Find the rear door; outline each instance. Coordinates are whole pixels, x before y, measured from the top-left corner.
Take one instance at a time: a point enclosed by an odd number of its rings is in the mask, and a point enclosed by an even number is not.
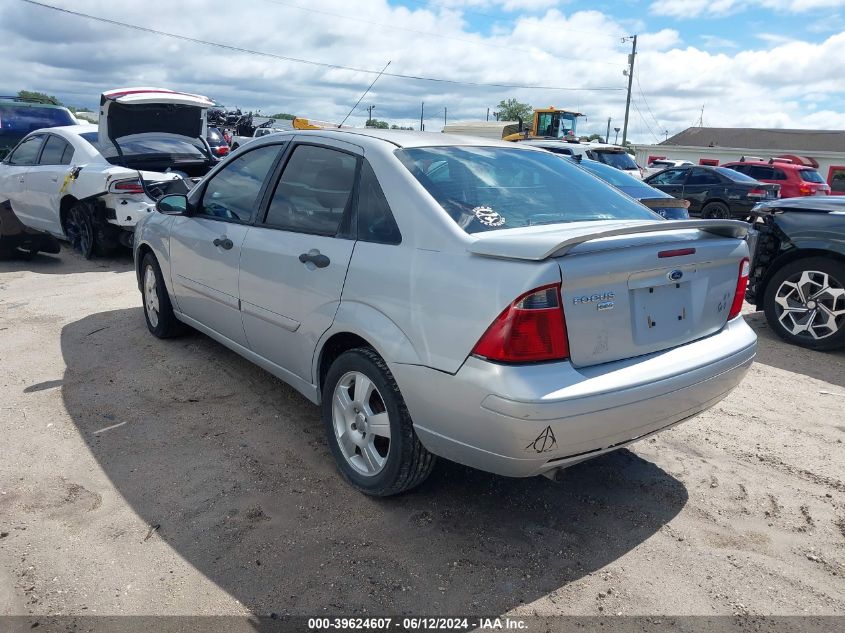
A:
[[[74,150],[70,144],[59,136],[50,134],[47,138],[41,151],[38,163],[31,168],[27,175],[27,185],[33,217],[33,228],[39,228],[58,235],[64,234],[60,219],[60,190],[72,159]]]
[[[310,383],[313,355],[318,339],[330,326],[335,316],[355,243],[352,225],[353,191],[362,153],[360,147],[344,142],[325,139],[313,142],[295,139],[285,158],[284,167],[273,180],[267,211],[247,234],[242,247],[239,284],[243,325],[250,348],[274,364]]]
[[[0,175],[0,196],[10,201],[15,214],[24,225],[34,228],[40,226],[39,218],[33,213],[34,207],[27,183],[27,174],[37,162],[46,134],[33,134],[23,140],[4,161]]]
[[[689,211],[691,212],[700,213],[705,204],[712,198],[720,196],[723,187],[721,177],[714,171],[698,167],[690,168],[688,177],[684,185],[682,197],[690,202]]]
[[[171,231],[170,248],[172,282],[179,310],[184,314],[239,345],[247,346],[240,313],[238,290],[238,268],[243,242],[252,221],[258,210],[268,182],[282,149],[281,145],[274,144],[253,149],[230,161],[207,182],[192,201],[196,209],[193,216],[175,216]]]

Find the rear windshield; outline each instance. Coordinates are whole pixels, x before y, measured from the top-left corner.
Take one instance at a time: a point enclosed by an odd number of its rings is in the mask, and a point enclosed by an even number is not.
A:
[[[635,161],[631,155],[625,152],[596,150],[592,151],[598,161],[616,168],[627,170],[632,169],[636,170],[637,166]]]
[[[733,169],[725,167],[714,167],[713,169],[724,176],[732,180],[739,182],[758,182],[757,180],[747,175]]]
[[[823,184],[826,182],[824,180],[816,170],[808,169],[799,170],[800,177],[806,182],[819,183]]]
[[[551,153],[512,148],[450,146],[418,148],[396,150],[396,156],[465,232],[472,233],[500,229],[582,221],[630,219],[654,220],[658,217],[627,196],[587,173],[579,167]]]
[[[663,192],[654,188],[640,180],[619,169],[593,161],[582,161],[579,166],[584,169],[612,185],[620,189],[625,193],[637,199],[672,197]]]
[[[165,156],[174,158],[204,160],[206,157],[202,143],[198,140],[192,141],[184,137],[149,134],[145,134],[134,137],[124,137],[117,140],[124,158],[157,158]],[[111,145],[104,148],[99,148],[108,161],[118,158],[116,150]]]

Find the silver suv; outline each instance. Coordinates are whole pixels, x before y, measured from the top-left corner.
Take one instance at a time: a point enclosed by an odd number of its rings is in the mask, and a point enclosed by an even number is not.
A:
[[[330,448],[345,479],[372,496],[396,494],[419,484],[431,471],[436,455],[505,476],[551,475],[560,468],[615,449],[677,423],[715,404],[739,383],[755,356],[756,336],[739,315],[748,274],[746,224],[734,221],[667,221],[576,166],[538,148],[471,138],[374,130],[287,132],[259,139],[229,156],[186,196],[166,195],[136,229],[134,253],[148,328],[158,338],[174,336],[187,323],[281,378],[320,406]]]

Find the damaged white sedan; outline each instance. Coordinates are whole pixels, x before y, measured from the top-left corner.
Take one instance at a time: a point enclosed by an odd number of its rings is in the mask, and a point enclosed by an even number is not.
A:
[[[106,254],[120,245],[129,246],[136,223],[153,210],[157,199],[168,193],[186,193],[216,162],[205,140],[206,128],[205,110],[213,104],[207,97],[153,88],[129,88],[101,94],[99,125],[76,125],[37,130],[25,137],[0,165],[0,200],[7,200],[20,222],[28,228],[44,231],[67,241],[88,259],[96,253]]]

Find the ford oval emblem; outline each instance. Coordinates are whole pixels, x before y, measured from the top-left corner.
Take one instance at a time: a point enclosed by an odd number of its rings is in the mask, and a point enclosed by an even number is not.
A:
[[[682,279],[684,273],[680,270],[676,269],[668,273],[667,277],[672,281],[676,282]]]

